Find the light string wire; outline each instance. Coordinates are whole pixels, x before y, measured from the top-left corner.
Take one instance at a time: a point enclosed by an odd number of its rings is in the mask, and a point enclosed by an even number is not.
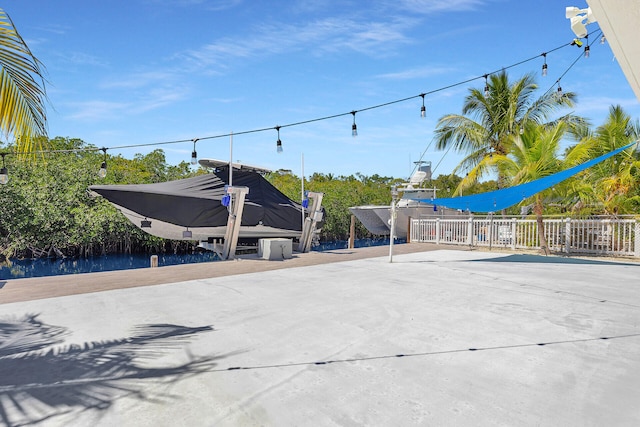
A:
[[[428,91],[419,94],[350,111],[286,124],[277,126],[259,128],[242,131],[234,131],[232,135],[236,136],[271,131],[281,128],[293,127],[346,116],[365,111],[377,109],[419,98],[473,82],[474,81],[521,65],[538,59],[556,51],[575,44],[575,39],[570,42],[558,46],[552,49],[542,53],[501,68],[497,70]],[[38,150],[24,151],[10,151],[3,153],[7,155],[51,154],[60,153],[71,153],[125,149],[132,148],[167,145],[190,142],[193,142],[194,138],[184,139],[156,142],[123,145],[108,147],[87,147],[71,149]],[[585,53],[582,53],[564,72],[556,81],[545,94],[555,87]],[[230,137],[232,133],[226,133],[200,137],[199,136],[198,141],[216,139]],[[599,30],[593,40],[603,31]]]
[[[570,64],[560,76],[544,93],[542,97],[546,96],[557,86],[559,86],[561,80],[576,64],[579,60],[585,58],[584,51],[581,51],[574,61]],[[432,173],[434,173],[448,154],[450,150],[453,145],[450,145],[437,164],[432,170]],[[595,39],[602,35],[602,30],[599,28],[595,34]],[[534,58],[530,58],[530,59],[522,61],[518,64],[507,67],[505,69],[516,66],[531,60]],[[431,145],[430,143],[426,150],[421,154],[420,161],[426,153],[428,149]],[[593,40],[590,45],[589,43],[588,34],[586,40],[589,47],[593,44]],[[542,53],[543,54],[538,55],[544,57],[551,51]],[[576,38],[571,42],[567,44],[569,45],[574,45]],[[567,45],[563,45],[553,50],[557,50]],[[413,170],[417,169],[417,165]]]

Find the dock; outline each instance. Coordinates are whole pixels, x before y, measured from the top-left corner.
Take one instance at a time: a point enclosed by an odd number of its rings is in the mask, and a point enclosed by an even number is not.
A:
[[[388,262],[388,246],[295,254],[292,259],[269,261],[248,255],[229,261],[132,270],[0,281],[0,425],[93,426],[298,426],[480,425],[563,426],[640,425],[639,391],[640,377],[640,263],[622,260],[549,256],[503,251],[488,252],[429,244],[394,245],[393,263]]]

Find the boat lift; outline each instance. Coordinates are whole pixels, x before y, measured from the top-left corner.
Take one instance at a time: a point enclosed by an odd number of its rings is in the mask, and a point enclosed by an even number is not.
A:
[[[323,220],[323,213],[321,209],[322,201],[324,193],[314,192],[308,192],[307,197],[313,201],[304,220],[302,234],[299,243],[298,252],[305,253],[310,251],[312,242],[312,239],[315,232],[317,223]]]
[[[249,191],[249,187],[233,186],[226,186],[229,213],[223,246],[220,252],[216,251],[222,260],[234,259],[240,230],[242,214],[246,195]],[[324,193],[310,192],[307,195],[312,202],[304,221],[303,228],[299,243],[298,252],[305,253],[310,251],[317,224],[323,219],[323,214],[321,206]]]

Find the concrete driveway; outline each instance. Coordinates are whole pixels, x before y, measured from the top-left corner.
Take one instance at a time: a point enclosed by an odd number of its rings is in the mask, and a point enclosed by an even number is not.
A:
[[[337,262],[4,304],[0,305],[0,418],[6,425],[87,426],[359,426],[452,425],[557,426],[640,426],[640,264],[504,253],[437,250],[396,256],[391,264],[386,257]]]

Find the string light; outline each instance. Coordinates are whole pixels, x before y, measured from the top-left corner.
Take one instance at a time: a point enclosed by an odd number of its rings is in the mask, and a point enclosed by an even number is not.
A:
[[[353,110],[355,111],[351,111],[351,113],[353,116],[352,132],[352,136],[355,137],[358,135],[356,122],[355,120],[355,116],[357,112],[357,111]]]
[[[600,44],[603,45],[605,44],[606,40],[606,36],[603,34],[600,39]]]
[[[490,92],[489,89],[488,80],[488,76],[486,73],[484,76],[485,82],[484,95],[485,97],[489,97]]]
[[[523,64],[537,59],[540,55],[533,56],[495,71],[437,88],[433,90],[416,95],[363,108],[349,112],[340,113],[287,124],[277,127],[289,127],[302,125],[336,118],[351,114],[353,115],[352,135],[357,137],[357,127],[355,121],[355,113],[358,112],[376,109],[394,104],[404,102],[419,97],[423,98],[423,106],[424,104],[424,96],[453,88],[459,86],[470,83],[480,78],[485,78],[485,96],[490,96],[490,89],[488,83],[488,77],[494,74]],[[232,134],[226,133],[191,139],[187,139],[116,146],[106,148],[88,147],[77,149],[45,150],[39,150],[5,153],[9,155],[43,154],[48,153],[75,153],[83,151],[95,151],[100,150],[105,153],[105,160],[102,165],[100,175],[104,168],[104,173],[106,176],[106,150],[110,149],[114,150],[123,149],[165,145],[192,142],[208,139],[216,139],[229,137]],[[572,41],[561,45],[542,54],[545,59],[545,63],[542,70],[546,70],[546,55],[571,45],[582,46],[582,42],[577,38]],[[263,132],[274,129],[274,127],[266,127],[232,133],[235,135],[242,135],[254,133]],[[577,63],[577,58],[562,75],[563,76]],[[605,37],[603,34],[601,38],[601,43],[605,42]],[[547,92],[553,89],[555,85],[552,85]],[[561,89],[558,85],[558,92],[561,93]],[[558,78],[556,84],[560,83]],[[423,110],[421,106],[421,117]],[[426,113],[426,106],[423,111]],[[595,36],[600,36],[601,32]],[[543,75],[547,74],[543,71]]]
[[[193,149],[191,157],[191,163],[192,165],[196,165],[197,163],[197,156],[196,147],[196,143],[199,139],[198,138],[194,138],[193,141]]]
[[[421,118],[425,118],[426,116],[425,98],[426,93],[421,93],[420,95],[422,98],[421,114]]]
[[[279,132],[280,130],[280,126],[276,126],[275,128],[277,131],[277,153],[280,154],[283,152],[282,141],[281,141]]]
[[[560,85],[560,79],[558,79],[557,84],[558,82],[557,95],[558,97],[562,97],[563,95],[563,91],[561,86]]]
[[[590,48],[588,38],[588,33],[585,37],[586,39],[586,43],[584,49],[584,56],[585,58],[589,58],[590,54]]]
[[[0,183],[1,185],[5,185],[7,184],[9,179],[8,175],[8,171],[5,164],[5,157],[6,153],[1,153],[2,161],[2,168],[0,168]]]
[[[544,62],[542,66],[542,73],[541,73],[543,77],[547,76],[548,71],[547,62],[546,64],[546,59],[547,53],[543,53],[542,55],[544,59]]]
[[[107,158],[106,156],[107,148],[104,147],[100,149],[103,151],[104,155],[104,159],[99,170],[98,175],[101,179],[105,179],[107,172]]]

